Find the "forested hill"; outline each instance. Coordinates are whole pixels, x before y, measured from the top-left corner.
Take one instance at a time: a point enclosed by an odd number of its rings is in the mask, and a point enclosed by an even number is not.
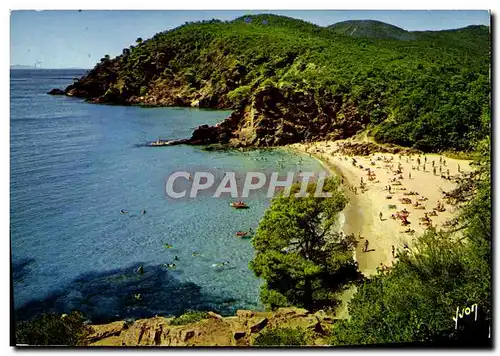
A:
[[[372,20],[350,20],[348,21],[340,22],[327,27],[336,33],[356,37],[389,38],[403,40],[413,40],[417,38],[417,35],[395,26],[383,22]]]
[[[398,39],[374,36],[356,37],[339,33],[338,26],[322,27],[303,21],[275,15],[252,15],[225,22],[216,20],[186,24],[175,29],[157,34],[148,40],[137,39],[136,45],[123,49],[123,54],[115,58],[105,57],[83,78],[66,88],[65,94],[86,98],[94,102],[171,106],[194,106],[210,108],[233,108],[233,114],[219,126],[196,130],[193,136],[198,143],[222,142],[238,146],[271,146],[306,140],[345,138],[367,128],[377,141],[395,143],[428,151],[447,149],[466,150],[489,133],[490,79],[490,38],[488,26],[474,26],[455,30],[411,33],[387,24],[377,26],[386,30],[395,28],[401,34],[411,34],[410,38]]]

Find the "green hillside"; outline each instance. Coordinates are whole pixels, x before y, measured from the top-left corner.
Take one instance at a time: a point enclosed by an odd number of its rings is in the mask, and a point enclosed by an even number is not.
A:
[[[300,20],[274,15],[251,15],[228,22],[214,21],[189,23],[172,30],[160,33],[145,41],[138,39],[137,45],[124,49],[123,54],[115,58],[104,57],[87,75],[65,89],[68,95],[83,97],[95,102],[160,106],[194,106],[210,108],[231,108],[235,111],[226,124],[202,137],[200,143],[220,142],[240,146],[271,146],[306,140],[345,138],[369,127],[376,141],[394,143],[429,151],[448,149],[468,150],[489,132],[490,68],[490,40],[488,27],[479,26],[447,31],[413,33],[417,39],[403,41],[389,38],[360,38],[337,33],[340,23],[327,29]],[[410,33],[394,26],[371,22],[373,30],[403,34]]]

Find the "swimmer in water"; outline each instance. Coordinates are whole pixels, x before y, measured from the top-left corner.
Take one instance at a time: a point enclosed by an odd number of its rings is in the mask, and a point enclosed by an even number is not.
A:
[[[146,214],[146,210],[142,210],[141,214],[143,215]]]
[[[212,266],[213,268],[218,267],[222,267],[230,263],[229,261],[225,261],[221,263],[216,263],[212,264]]]
[[[167,243],[164,245],[164,247],[169,249],[172,248],[173,248],[173,246]]]

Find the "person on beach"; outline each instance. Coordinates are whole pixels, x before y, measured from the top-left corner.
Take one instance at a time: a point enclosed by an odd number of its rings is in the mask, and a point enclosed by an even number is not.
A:
[[[395,256],[395,248],[393,244],[392,246],[392,253],[393,259]]]
[[[420,165],[420,158],[417,158],[417,165]]]
[[[382,220],[383,215],[381,211],[379,214],[379,219]]]
[[[411,179],[411,172],[408,172],[408,178]]]
[[[424,162],[423,169],[424,173],[426,170],[426,165]]]
[[[433,174],[436,175],[436,167],[433,167]]]
[[[458,165],[458,172],[460,173],[461,172],[459,163]]]
[[[367,252],[368,251],[369,241],[367,240],[365,240],[364,247],[364,252]]]
[[[424,157],[424,161],[426,164],[427,160],[426,156],[424,156]]]

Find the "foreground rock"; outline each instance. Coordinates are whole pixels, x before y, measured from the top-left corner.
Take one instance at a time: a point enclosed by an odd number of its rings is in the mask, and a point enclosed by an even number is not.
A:
[[[328,345],[328,331],[335,319],[322,311],[313,314],[303,309],[291,308],[282,308],[275,312],[258,312],[246,310],[238,310],[236,316],[224,317],[210,311],[208,318],[197,322],[185,325],[170,325],[171,318],[158,317],[147,319],[138,320],[131,324],[126,323],[121,321],[103,325],[90,325],[91,333],[86,339],[85,344],[91,346],[251,346],[258,335],[271,328],[276,327],[304,328],[310,332],[314,345]]]

